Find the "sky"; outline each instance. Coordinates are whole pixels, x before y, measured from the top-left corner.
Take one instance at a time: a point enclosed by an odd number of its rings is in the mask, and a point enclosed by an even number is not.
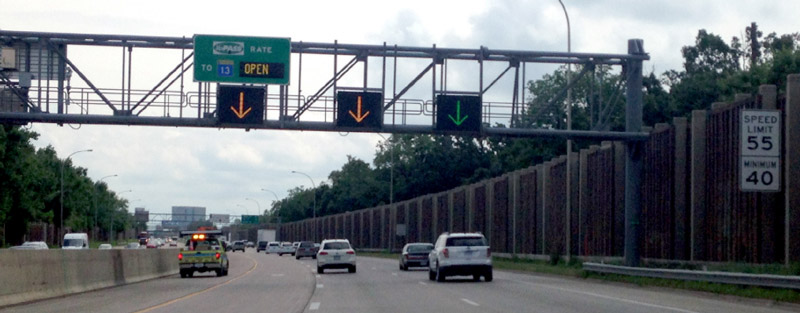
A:
[[[0,30],[185,37],[197,34],[215,34],[268,37],[288,37],[295,41],[380,45],[385,42],[390,45],[478,49],[481,45],[494,49],[541,51],[567,51],[567,22],[558,0],[362,1],[35,1],[0,0]],[[169,213],[172,206],[203,206],[210,214],[254,214],[269,207],[274,200],[285,198],[291,188],[312,186],[309,178],[291,171],[303,172],[311,177],[315,185],[328,181],[330,172],[341,168],[349,155],[371,163],[381,136],[369,134],[258,130],[123,126],[32,124],[30,129],[40,134],[35,147],[53,146],[61,158],[75,151],[91,148],[94,152],[75,154],[72,159],[74,164],[88,169],[88,176],[95,180],[111,175],[103,181],[129,201],[131,207],[143,207],[153,213]],[[645,73],[682,69],[681,47],[693,44],[699,29],[719,35],[728,42],[734,36],[742,37],[746,26],[755,21],[764,33],[786,34],[800,31],[796,16],[800,9],[800,1],[788,0],[668,0],[564,0],[570,23],[572,52],[626,53],[628,39],[641,38],[651,59],[643,64]],[[120,84],[120,50],[98,51],[77,47],[69,50],[70,59],[100,88],[118,88]],[[149,89],[177,62],[178,56],[159,51],[135,53],[134,88]],[[327,67],[324,73],[303,77],[304,94],[314,91],[331,76]],[[549,65],[530,68],[527,79],[534,79],[555,69]],[[471,88],[467,79],[454,74],[452,84]],[[400,69],[398,77],[412,77],[420,70]]]

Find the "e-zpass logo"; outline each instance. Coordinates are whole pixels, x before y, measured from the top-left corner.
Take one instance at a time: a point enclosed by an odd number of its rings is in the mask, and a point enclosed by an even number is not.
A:
[[[244,55],[244,42],[219,41],[213,41],[213,55]]]

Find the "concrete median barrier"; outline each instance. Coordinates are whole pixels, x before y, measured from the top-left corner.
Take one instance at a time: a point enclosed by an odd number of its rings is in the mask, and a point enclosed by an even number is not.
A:
[[[98,289],[121,285],[176,274],[178,273],[177,249],[99,250],[68,250],[53,249],[49,250],[0,250],[0,307]]]

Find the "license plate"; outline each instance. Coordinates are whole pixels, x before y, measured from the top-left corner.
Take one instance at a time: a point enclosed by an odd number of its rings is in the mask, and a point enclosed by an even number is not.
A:
[[[341,259],[341,256],[334,256],[333,259],[335,261],[337,261]]]
[[[195,263],[194,266],[200,268],[204,266],[204,264],[202,263]]]

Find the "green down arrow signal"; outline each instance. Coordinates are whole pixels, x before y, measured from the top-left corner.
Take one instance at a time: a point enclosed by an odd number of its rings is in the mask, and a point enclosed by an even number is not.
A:
[[[460,101],[457,101],[457,110],[456,115],[457,117],[455,118],[451,115],[448,114],[448,117],[458,126],[460,126],[468,117],[468,115],[466,115],[462,117],[460,115],[461,106]]]

